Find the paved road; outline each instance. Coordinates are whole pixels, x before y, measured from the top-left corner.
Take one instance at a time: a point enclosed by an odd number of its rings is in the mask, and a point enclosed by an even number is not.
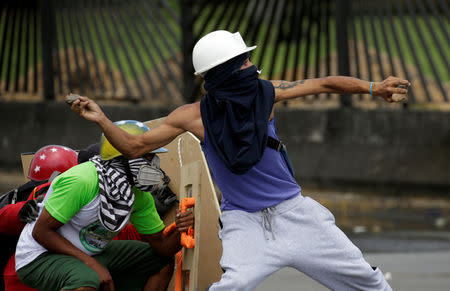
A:
[[[372,265],[380,266],[388,281],[394,290],[405,291],[446,291],[450,290],[450,251],[433,251],[435,252],[385,253],[366,253],[365,256],[367,261]],[[279,271],[268,278],[255,290],[258,291],[281,291],[302,290],[315,291],[330,290],[294,269],[286,268]]]

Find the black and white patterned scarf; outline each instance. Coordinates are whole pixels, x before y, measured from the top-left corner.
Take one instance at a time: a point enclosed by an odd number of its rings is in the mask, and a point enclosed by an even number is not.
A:
[[[143,186],[138,183],[136,177],[141,165],[157,163],[152,161],[152,163],[143,158],[127,160],[122,157],[118,157],[110,160],[103,161],[98,154],[90,159],[94,164],[97,170],[99,182],[100,208],[99,213],[99,218],[104,227],[111,231],[118,231],[128,222],[132,209],[134,201],[134,192],[131,190],[133,185],[143,191],[151,191],[154,185],[148,186]],[[133,181],[129,181],[127,177],[126,164],[128,162],[131,172]],[[156,160],[159,168],[159,158],[155,155]]]

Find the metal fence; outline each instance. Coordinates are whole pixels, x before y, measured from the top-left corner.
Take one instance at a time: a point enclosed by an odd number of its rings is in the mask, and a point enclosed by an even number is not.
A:
[[[51,0],[31,1],[19,0],[17,1],[3,1],[1,5],[0,43],[1,79],[0,94],[19,98],[23,95],[42,96],[49,100],[60,99],[69,92],[74,92],[100,99],[125,100],[135,102],[141,102],[146,100],[161,101],[168,99],[181,101],[183,86],[180,76],[183,63],[181,52],[181,29],[178,9],[166,1],[93,1],[89,0],[75,1],[66,0],[62,1]]]
[[[391,74],[408,79],[413,85],[410,90],[410,103],[449,103],[450,81],[449,65],[450,53],[449,0],[379,0],[375,1],[351,0],[278,0],[251,0],[247,1],[191,0],[83,0],[79,1],[57,0],[3,0],[0,6],[0,98],[4,100],[22,100],[35,99],[60,100],[69,92],[75,92],[98,99],[119,100],[156,104],[177,104],[194,101],[202,94],[201,80],[194,78],[190,53],[195,41],[208,32],[219,29],[241,32],[248,45],[259,45],[252,55],[252,62],[260,67],[264,78],[289,80],[321,77],[329,75],[348,75],[379,82]],[[339,105],[349,106],[373,100],[367,96],[336,96],[325,95],[306,98],[312,102],[335,102]]]

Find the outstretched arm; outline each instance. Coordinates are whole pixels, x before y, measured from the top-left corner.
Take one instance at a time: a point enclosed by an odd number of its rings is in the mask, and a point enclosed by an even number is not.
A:
[[[71,109],[76,112],[82,117],[90,121],[97,123],[110,143],[127,158],[135,158],[167,144],[171,142],[175,137],[187,130],[185,126],[188,122],[189,118],[184,117],[185,108],[182,106],[170,113],[161,125],[141,135],[131,135],[118,127],[106,116],[98,105],[92,100],[86,97],[80,97],[72,103]]]
[[[293,98],[324,93],[353,94],[368,94],[370,90],[370,82],[351,77],[339,76],[328,76],[330,77],[302,80],[290,82],[281,80],[277,81],[271,81],[275,89],[275,102],[285,101]],[[393,102],[392,98],[392,94],[407,94],[407,89],[397,87],[400,85],[404,85],[409,88],[410,83],[406,80],[395,77],[389,77],[381,82],[374,82],[372,90],[372,94],[382,98],[389,102]]]

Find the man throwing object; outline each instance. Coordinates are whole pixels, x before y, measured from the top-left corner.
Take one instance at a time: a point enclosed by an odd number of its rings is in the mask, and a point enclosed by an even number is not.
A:
[[[97,104],[87,97],[81,97],[72,104],[71,109],[86,119],[97,123],[108,139],[125,157],[134,158],[165,145],[187,130],[199,138],[213,178],[222,192],[221,217],[222,227],[219,234],[222,240],[223,252],[220,264],[225,271],[220,281],[211,285],[209,290],[252,290],[269,275],[286,266],[290,266],[304,273],[333,290],[391,290],[379,268],[372,268],[364,259],[361,252],[335,224],[333,215],[324,207],[312,199],[301,194],[301,189],[295,180],[286,152],[278,140],[274,122],[274,104],[308,95],[325,93],[372,94],[392,103],[392,94],[406,94],[407,90],[397,86],[402,85],[409,86],[409,82],[392,76],[381,82],[370,82],[351,77],[337,76],[289,82],[285,81],[271,81],[260,79],[258,69],[250,61],[249,52],[257,46],[247,47],[240,34],[221,30],[209,33],[198,41],[193,50],[193,62],[196,73],[203,76],[207,93],[200,102],[183,105],[171,112],[160,126],[140,135],[131,135],[118,127],[108,119]]]

